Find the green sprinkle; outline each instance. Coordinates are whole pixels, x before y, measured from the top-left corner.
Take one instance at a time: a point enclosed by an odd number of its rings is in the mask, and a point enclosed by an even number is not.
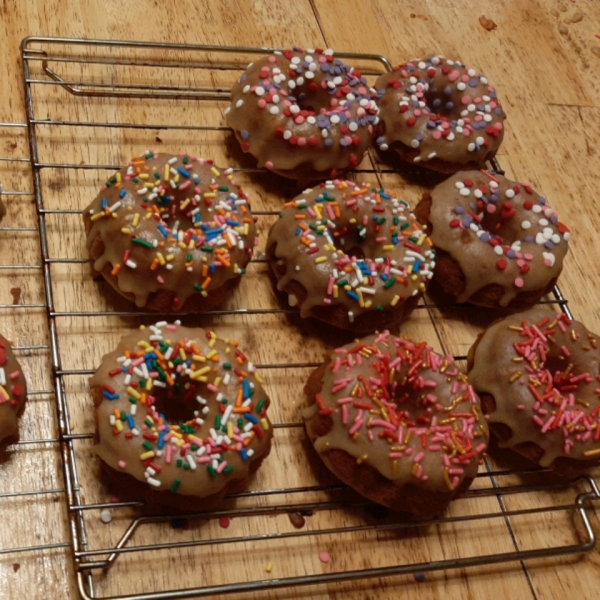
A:
[[[337,286],[339,287],[343,287],[348,284],[348,280],[344,279],[336,283]]]
[[[232,365],[229,363],[223,363],[222,366],[225,370],[230,370],[232,369]]]
[[[205,245],[202,245],[200,249],[206,252],[213,252],[213,248],[209,246]]]
[[[190,469],[190,465],[188,463],[184,463],[183,465],[183,469],[185,470],[189,470]]]
[[[207,464],[207,469],[212,477],[215,478],[217,477],[217,473],[215,469],[213,468],[211,464]]]
[[[398,225],[399,221],[399,217],[398,216],[394,216],[393,219],[393,223],[394,225]]]
[[[148,159],[150,159],[154,157],[154,154],[151,152],[149,152],[145,154],[145,158]]]
[[[264,398],[263,400],[262,398],[258,403],[256,407],[256,412],[259,413],[260,413],[264,406],[265,402]]]
[[[404,223],[400,226],[401,231],[402,230],[404,230],[409,227],[409,223],[408,222],[406,222]]]
[[[170,491],[174,493],[177,492],[177,491],[181,484],[181,480],[180,479],[176,479],[173,483],[170,489]]]
[[[146,441],[145,440],[142,444],[142,445],[145,449],[149,451],[153,450],[153,446],[150,442]]]
[[[229,473],[233,472],[234,468],[232,465],[229,465],[223,469],[223,473],[229,474]]]
[[[377,305],[376,307],[376,311],[377,309],[378,311],[383,312],[384,310],[383,306],[381,305]]]
[[[186,262],[191,262],[193,258],[194,257],[190,254],[189,253],[186,257]]]
[[[176,461],[176,465],[177,467],[181,467],[183,466],[183,462],[182,459],[177,459]]]
[[[191,450],[193,451],[197,451],[199,447],[197,446],[199,445],[193,444],[192,443]]]
[[[219,186],[218,191],[224,192],[228,192],[230,187],[222,185],[224,186]]]
[[[221,427],[221,415],[217,415],[215,421],[215,429],[220,429]]]
[[[199,283],[195,283],[193,286],[195,290],[200,292],[202,289],[200,284]]]
[[[137,399],[133,397],[129,397],[129,402],[133,404],[137,404]]]
[[[384,289],[388,289],[393,286],[396,282],[396,278],[395,277],[391,277],[384,285]]]
[[[189,160],[189,158],[186,154],[186,156],[184,156],[182,160],[183,164],[188,164]]]

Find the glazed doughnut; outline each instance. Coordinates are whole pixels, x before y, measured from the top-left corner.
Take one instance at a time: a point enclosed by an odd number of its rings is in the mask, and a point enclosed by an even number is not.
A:
[[[387,330],[335,350],[310,377],[305,388],[310,405],[304,415],[308,436],[327,467],[342,481],[366,497],[393,510],[421,518],[438,515],[451,500],[468,488],[477,472],[480,457],[488,443],[488,429],[480,410],[479,400],[451,357],[438,356],[425,342],[416,343],[403,337],[394,337]]]
[[[569,231],[543,198],[528,185],[511,181],[503,176],[483,171],[469,171],[456,174],[434,188],[431,194],[426,193],[415,210],[418,220],[428,225],[429,234],[437,253],[437,260],[434,278],[448,294],[455,296],[460,303],[466,302],[492,308],[526,309],[531,307],[553,288],[562,269],[563,261],[568,249]]]
[[[203,508],[212,500],[245,488],[249,477],[258,467],[271,448],[272,428],[266,414],[270,401],[261,384],[261,378],[234,341],[219,338],[211,332],[161,322],[125,336],[115,350],[104,356],[100,366],[89,382],[96,409],[96,452],[107,467],[107,471],[122,493],[131,493],[152,504],[191,509]]]
[[[482,74],[458,61],[448,60],[441,56],[434,56],[424,59],[418,59],[401,65],[379,77],[375,84],[380,112],[380,122],[377,128],[376,143],[381,151],[391,149],[397,152],[402,161],[444,173],[453,173],[457,171],[483,167],[485,162],[494,157],[503,138],[505,114],[498,101],[496,93]]]
[[[27,387],[25,378],[20,365],[16,359],[10,343],[0,334],[0,449],[4,449],[10,444],[18,442],[19,438],[18,427],[18,418],[22,413],[25,407],[27,392]]]
[[[223,301],[244,272],[256,242],[254,221],[247,196],[234,182],[230,171],[217,168],[211,161],[192,157],[182,152],[179,156],[149,152],[135,159],[109,179],[96,198],[84,211],[87,245],[94,267],[115,290],[138,306],[165,313],[182,312],[205,312]]]
[[[298,305],[302,317],[313,317],[338,327],[359,332],[371,332],[380,327],[390,327],[407,316],[416,305],[433,273],[435,258],[429,239],[406,204],[388,191],[349,181],[333,180],[307,190],[285,205],[269,234],[266,251],[280,291],[287,293],[290,306]]]
[[[233,130],[244,152],[249,152],[257,159],[259,167],[264,167],[283,176],[305,182],[335,177],[344,171],[356,168],[362,160],[370,144],[373,128],[378,122],[378,109],[374,99],[374,91],[368,88],[366,80],[361,73],[336,58],[331,50],[306,50],[295,48],[266,56],[251,64],[232,88],[230,106],[226,111],[226,122]]]
[[[468,378],[481,398],[483,410],[488,416],[491,431],[500,441],[500,447],[510,448],[542,466],[553,468],[562,475],[577,474],[585,466],[600,460],[600,390],[598,386],[600,375],[600,352],[598,338],[577,321],[571,321],[565,314],[537,308],[499,320],[481,334],[470,350],[468,358]]]

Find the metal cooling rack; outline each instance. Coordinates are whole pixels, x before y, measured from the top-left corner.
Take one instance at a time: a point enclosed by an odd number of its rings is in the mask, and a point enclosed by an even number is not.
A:
[[[18,561],[43,552],[64,549],[72,546],[69,540],[54,542],[47,539],[38,539],[35,535],[24,534],[21,527],[18,545],[0,548],[1,559],[11,558]],[[64,487],[44,485],[31,489],[0,493],[0,508],[4,509],[7,503],[22,501],[27,502],[49,502],[64,498]],[[35,451],[41,448],[59,448],[59,438],[42,437],[38,435],[18,442],[10,446],[11,462],[18,463],[25,451],[33,449]],[[30,339],[28,343],[16,344],[11,345],[15,355],[22,365],[25,358],[37,354],[49,353],[51,347],[46,343],[35,343],[40,341]],[[21,236],[40,231],[37,226],[10,226],[5,218],[4,225],[0,226],[0,235],[6,240],[18,243]],[[10,304],[0,304],[0,314],[5,315],[12,313],[18,318],[22,318],[25,312],[31,309],[45,309],[45,303],[23,302]],[[6,189],[0,182],[0,199],[8,206],[22,197],[33,198],[33,191]],[[0,270],[11,273],[25,271],[41,271],[41,264],[1,264]],[[30,404],[42,399],[54,396],[54,389],[30,388],[27,394]],[[16,163],[30,164],[30,159],[25,157],[0,156],[0,164],[4,163],[10,166]],[[28,125],[16,123],[0,123],[0,135],[4,135],[16,129],[24,130]],[[59,461],[57,452],[56,459],[57,466]]]
[[[194,126],[178,124],[81,120],[40,119],[36,115],[36,102],[43,98],[48,86],[59,86],[73,98],[115,100],[167,99],[184,104],[188,99],[212,101],[228,99],[228,90],[215,87],[189,87],[134,81],[116,83],[110,78],[65,77],[60,73],[68,66],[103,66],[110,73],[119,66],[149,68],[160,74],[171,68],[226,70],[239,71],[247,65],[240,57],[266,53],[268,49],[31,37],[24,40],[21,46],[27,116],[27,126],[30,155],[30,161],[34,191],[8,194],[34,193],[38,223],[34,229],[39,233],[42,262],[38,265],[11,265],[3,268],[38,268],[43,279],[46,299],[45,307],[49,334],[49,345],[21,347],[50,350],[54,390],[32,392],[55,394],[58,419],[58,439],[23,442],[60,444],[65,484],[64,489],[23,492],[32,495],[51,493],[65,494],[68,511],[70,542],[79,590],[84,599],[105,597],[97,594],[99,578],[110,577],[112,567],[125,555],[138,555],[142,561],[159,551],[217,546],[246,542],[258,551],[259,545],[287,538],[301,539],[311,536],[395,532],[417,527],[414,523],[388,522],[282,533],[276,531],[242,537],[228,536],[223,532],[214,539],[192,539],[181,542],[163,542],[158,538],[151,544],[135,543],[134,534],[143,526],[157,526],[170,522],[174,516],[134,516],[118,542],[110,547],[94,548],[94,527],[90,525],[89,515],[103,509],[136,508],[136,503],[85,503],[80,485],[81,465],[76,457],[75,442],[93,438],[93,432],[74,433],[71,428],[68,383],[72,377],[89,375],[92,371],[64,369],[58,324],[67,317],[148,316],[135,310],[118,312],[58,311],[51,265],[86,263],[88,257],[72,258],[51,255],[46,217],[53,214],[78,214],[81,210],[46,208],[44,200],[46,190],[42,176],[44,169],[52,168],[66,171],[97,170],[101,181],[103,172],[121,168],[118,164],[82,164],[41,161],[38,148],[39,128],[68,127],[104,128],[108,131],[157,130],[221,131],[228,129],[218,124]],[[587,476],[566,485],[543,481],[536,484],[503,485],[502,480],[517,472],[494,470],[486,461],[486,471],[478,475],[476,485],[452,505],[457,506],[478,497],[491,497],[497,500],[497,510],[483,514],[451,516],[428,523],[434,527],[468,522],[484,537],[491,521],[502,520],[510,534],[514,549],[507,552],[474,556],[455,556],[432,562],[415,562],[384,567],[304,575],[276,579],[265,578],[215,585],[198,583],[181,590],[143,590],[120,598],[151,600],[197,597],[320,584],[519,561],[535,596],[524,560],[588,552],[595,546],[596,537],[590,522],[591,502],[600,498],[600,490],[592,477]],[[285,515],[291,512],[312,513],[368,509],[371,504],[363,501],[308,501],[316,492],[343,493],[343,486],[314,486],[298,488],[252,490],[236,496],[247,503],[239,509],[186,516],[206,520],[226,516],[249,520],[258,515]],[[512,523],[518,516],[529,516],[537,522],[558,512],[570,515],[577,543],[521,549]],[[511,510],[506,507],[506,499],[511,495],[550,494],[557,490],[568,494],[568,499],[538,508]],[[371,67],[362,71],[369,76],[391,69],[391,63],[383,56],[338,52],[338,56],[369,62]],[[212,315],[247,315],[291,311],[275,307],[267,310],[245,309],[213,311]],[[567,302],[557,288],[548,303],[556,304],[571,317]],[[314,363],[258,364],[262,368],[308,368]],[[302,427],[300,423],[275,423],[276,428]],[[269,505],[264,499],[286,498],[286,503]],[[436,306],[424,303],[418,309],[432,311]],[[262,211],[258,215],[275,215],[278,211]],[[378,178],[385,171],[367,171]],[[2,552],[18,552],[30,548],[16,548]],[[36,547],[64,547],[67,543]]]

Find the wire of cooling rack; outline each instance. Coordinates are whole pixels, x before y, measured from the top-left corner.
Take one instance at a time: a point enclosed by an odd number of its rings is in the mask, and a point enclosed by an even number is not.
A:
[[[233,71],[245,68],[240,57],[266,53],[271,49],[32,37],[24,40],[21,47],[26,102],[28,139],[41,254],[40,270],[43,275],[53,381],[58,419],[58,438],[48,442],[60,444],[72,547],[80,594],[85,598],[109,597],[97,594],[99,574],[109,575],[115,563],[127,555],[147,556],[165,550],[227,546],[242,543],[258,545],[291,538],[300,541],[308,537],[395,533],[418,526],[396,521],[244,535],[173,541],[136,542],[135,535],[141,529],[170,522],[174,516],[134,516],[116,544],[94,548],[94,532],[86,515],[111,508],[137,508],[138,502],[86,503],[80,486],[81,473],[75,443],[92,439],[93,432],[74,433],[71,426],[71,406],[67,390],[69,378],[87,376],[93,371],[64,367],[59,322],[68,317],[148,317],[139,311],[107,311],[61,310],[57,307],[52,266],[87,263],[87,257],[52,256],[47,219],[55,215],[78,215],[82,210],[48,208],[45,203],[46,186],[41,175],[45,169],[58,169],[69,173],[88,170],[111,171],[121,168],[119,164],[88,164],[43,160],[39,148],[39,131],[61,127],[104,128],[111,131],[160,130],[220,132],[229,129],[219,124],[188,125],[181,123],[117,122],[110,119],[69,120],[37,118],[37,103],[49,87],[61,90],[72,99],[130,100],[165,99],[184,103],[190,100],[219,101],[228,99],[228,89],[202,85],[187,87],[139,80],[115,81],[113,76],[119,67],[163,70],[174,69]],[[600,497],[596,481],[587,475],[572,483],[503,484],[503,478],[513,476],[514,472],[494,470],[487,464],[487,471],[478,475],[478,484],[455,503],[486,497],[496,499],[495,511],[451,516],[429,522],[429,526],[448,526],[470,522],[484,532],[491,522],[504,521],[514,547],[508,551],[363,569],[286,577],[201,585],[195,582],[184,589],[142,590],[118,598],[153,600],[196,597],[285,588],[519,561],[527,575],[524,560],[587,552],[595,545],[595,535],[589,519],[590,503]],[[187,516],[191,519],[212,520],[227,516],[253,521],[254,517],[283,515],[295,512],[311,514],[366,509],[372,504],[357,500],[313,500],[315,494],[344,492],[344,486],[310,486],[251,490],[234,497],[251,503],[235,509]],[[521,515],[539,519],[555,513],[572,514],[578,542],[522,549],[511,522]],[[536,508],[508,509],[504,500],[511,495],[554,492],[559,489],[568,492],[570,500]],[[370,63],[363,73],[373,76],[391,68],[391,63],[384,56],[347,53],[337,55]],[[267,309],[246,308],[211,311],[212,316],[252,316],[294,311],[275,307]],[[64,76],[61,70],[71,66],[106,68],[109,76],[104,79]],[[316,365],[311,362],[257,364],[262,369],[306,369]],[[545,301],[557,305],[572,318],[567,301],[556,287],[553,299]],[[302,427],[300,423],[275,423],[277,429]],[[424,302],[418,309],[430,311],[436,307]],[[277,211],[258,211],[259,216],[275,215]],[[267,498],[275,499],[275,504],[264,504]],[[369,172],[379,179],[382,171]]]
[[[50,531],[41,537],[37,536],[26,527],[20,527],[19,544],[1,547],[0,556],[4,558],[9,557],[16,561],[41,552],[64,549],[70,546],[70,541],[51,541],[54,532]],[[33,501],[51,505],[64,495],[64,489],[58,481],[45,481],[33,489],[29,489],[0,493],[0,506],[5,510],[14,510],[15,503]],[[19,469],[28,450],[32,449],[47,462],[49,458],[42,453],[46,448],[52,451],[58,448],[59,438],[47,438],[40,432],[36,435],[22,439],[10,447],[10,460],[6,468]],[[22,313],[34,309],[43,309],[47,305],[39,302],[21,301],[21,288],[16,286],[17,279],[11,277],[11,284],[16,284],[11,290],[14,295],[12,304],[0,304],[1,315],[8,317],[11,313],[18,318],[23,317]],[[12,345],[13,352],[22,365],[32,356],[48,354],[50,347],[45,343],[22,343]],[[18,244],[21,236],[38,232],[38,227],[14,226],[9,223],[0,227],[0,231],[4,239]],[[0,182],[0,201],[4,201],[10,209],[11,202],[17,202],[34,196],[32,191],[6,189]],[[28,390],[28,404],[43,402],[54,395],[54,389],[42,389],[38,387]],[[40,264],[2,264],[0,268],[12,274],[26,270],[37,271],[41,269]],[[31,163],[28,157],[0,156],[0,164],[10,167],[16,163]],[[0,132],[4,134],[13,129],[25,129],[27,124],[0,123]],[[51,411],[54,403],[48,402],[48,406]],[[53,419],[53,413],[49,412],[48,417]],[[58,455],[55,462],[58,470]]]

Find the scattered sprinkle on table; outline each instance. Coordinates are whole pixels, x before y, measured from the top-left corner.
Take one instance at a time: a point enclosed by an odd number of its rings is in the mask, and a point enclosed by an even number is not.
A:
[[[424,582],[425,580],[425,574],[421,572],[418,572],[414,574],[414,579],[418,582]]]
[[[219,519],[219,523],[220,527],[225,528],[225,529],[229,527],[231,521],[230,518],[226,517],[222,517]]]
[[[268,562],[266,566],[266,572],[271,573],[273,568],[273,564],[272,562]]]
[[[325,564],[330,562],[331,558],[329,553],[325,551],[321,551],[319,554],[319,559],[322,563],[326,563]]]
[[[110,523],[112,520],[112,515],[110,511],[111,510],[105,509],[101,511],[100,517],[102,522],[105,523]]]

